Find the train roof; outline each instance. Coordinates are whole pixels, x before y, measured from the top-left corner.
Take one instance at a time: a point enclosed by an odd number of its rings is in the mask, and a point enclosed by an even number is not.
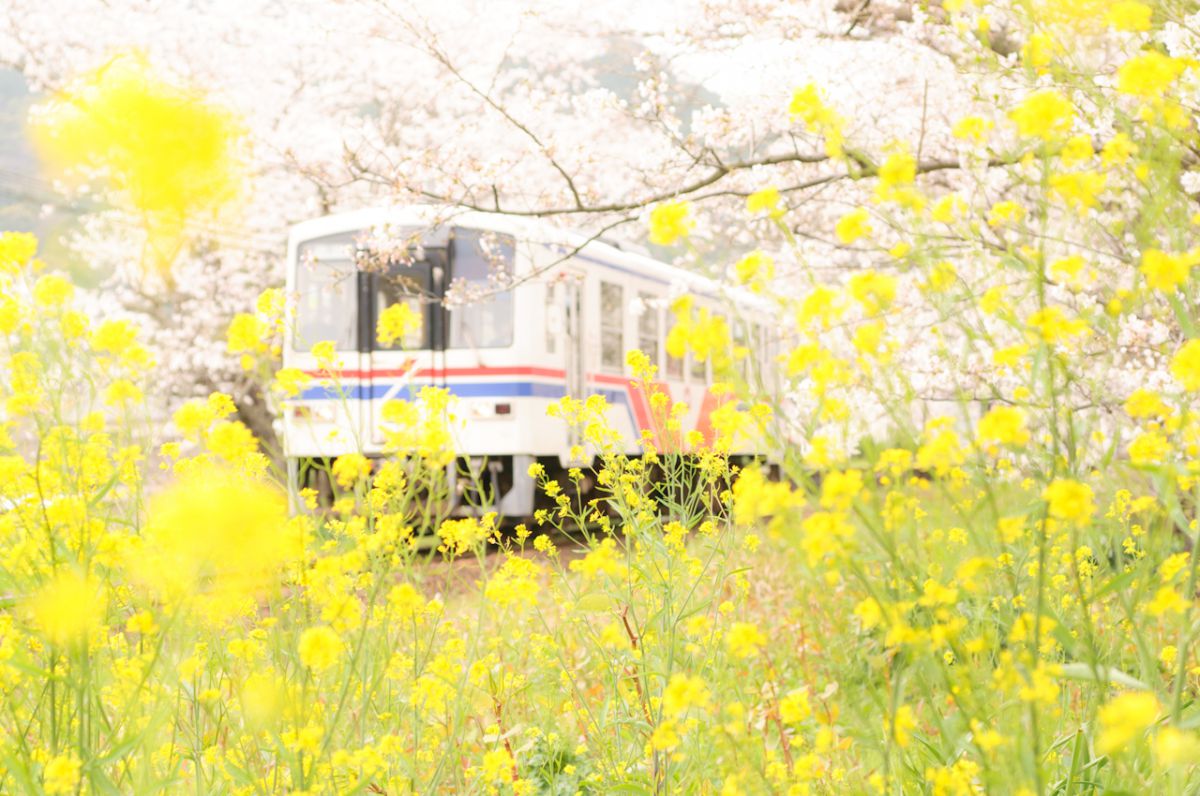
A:
[[[356,230],[388,226],[405,227],[444,226],[449,224],[509,234],[519,239],[558,247],[566,252],[576,248],[584,259],[594,258],[670,285],[677,285],[684,290],[712,297],[725,296],[741,305],[769,311],[769,303],[749,291],[705,277],[636,252],[623,249],[601,239],[561,228],[541,218],[465,210],[460,208],[424,205],[374,207],[334,214],[297,223],[291,229],[289,241],[292,246],[301,241]]]

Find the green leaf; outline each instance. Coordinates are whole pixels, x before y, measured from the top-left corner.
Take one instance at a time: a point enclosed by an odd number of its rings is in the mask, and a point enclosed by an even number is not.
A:
[[[598,592],[581,595],[576,602],[576,608],[584,612],[595,613],[605,612],[611,610],[613,606],[613,602],[610,596],[603,593]]]
[[[1123,672],[1112,667],[1077,662],[1060,665],[1060,677],[1071,680],[1089,682],[1108,683],[1134,689],[1147,691],[1151,690],[1150,686]]]

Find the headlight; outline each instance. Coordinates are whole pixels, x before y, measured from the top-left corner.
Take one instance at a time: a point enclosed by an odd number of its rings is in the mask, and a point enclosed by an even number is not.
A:
[[[322,423],[334,423],[337,418],[337,406],[326,402],[316,403],[292,404],[287,409],[290,419],[295,422]]]

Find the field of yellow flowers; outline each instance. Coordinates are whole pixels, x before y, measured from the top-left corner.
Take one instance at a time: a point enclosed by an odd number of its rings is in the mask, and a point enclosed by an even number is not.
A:
[[[735,264],[736,279],[778,307],[781,385],[768,392],[739,376],[744,356],[724,319],[678,299],[668,349],[707,361],[741,400],[727,403],[712,439],[682,435],[654,391],[654,366],[633,350],[628,370],[660,412],[643,457],[618,455],[600,396],[563,398],[548,421],[575,425],[597,454],[592,472],[573,471],[562,481],[533,471],[551,505],[523,526],[504,528],[495,515],[448,520],[437,501],[453,451],[453,397],[434,389],[388,408],[394,458],[341,457],[332,467],[333,506],[305,491],[292,511],[269,456],[221,392],[175,407],[168,440],[146,407],[155,372],[151,345],[129,321],[95,319],[26,233],[0,235],[0,793],[66,794],[933,794],[1187,794],[1200,788],[1198,508],[1200,501],[1200,340],[1194,179],[1198,61],[1140,39],[1175,8],[1124,0],[1087,25],[1118,66],[1101,75],[1060,37],[1082,15],[1043,16],[1009,69],[997,114],[963,116],[948,133],[962,148],[962,181],[951,188],[922,179],[937,170],[902,142],[870,158],[857,148],[833,99],[811,84],[794,92],[790,118],[870,190],[825,232],[872,262],[845,277],[779,291],[772,257],[755,250]],[[287,328],[286,296],[272,289],[230,325],[229,354],[269,378],[283,401],[306,377],[274,368],[279,338]],[[746,199],[747,225],[801,250],[780,189],[765,185]],[[650,209],[650,238],[660,246],[688,245],[694,208],[684,199]],[[746,434],[774,442],[780,466],[731,461],[732,441]],[[943,3],[972,37],[988,35],[978,4]],[[168,222],[151,234],[166,261],[181,228]],[[594,478],[593,499],[581,502],[571,482]],[[683,439],[673,450],[654,450],[652,439]]]

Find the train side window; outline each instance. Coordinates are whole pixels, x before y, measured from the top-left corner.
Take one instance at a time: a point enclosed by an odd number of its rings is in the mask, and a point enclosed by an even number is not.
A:
[[[660,343],[660,309],[657,305],[657,297],[651,293],[639,292],[638,297],[641,304],[641,313],[638,318],[638,347],[649,359],[650,363],[656,367],[661,367],[659,351]]]
[[[668,351],[664,351],[665,361],[665,373],[667,378],[671,380],[682,381],[684,378],[684,359],[672,356]],[[664,324],[664,333],[666,333],[666,328],[670,324]]]
[[[561,320],[561,308],[558,303],[559,299],[558,283],[553,282],[546,285],[545,314],[544,318],[545,334],[545,349],[547,353],[556,353],[557,349],[556,343],[559,335],[563,332]]]
[[[515,258],[515,243],[512,237],[480,230],[454,228],[452,242],[451,283],[460,289],[467,301],[450,307],[448,317],[449,325],[448,344],[450,348],[507,348],[513,344],[515,327],[513,290],[506,288],[512,275]]]
[[[744,354],[736,363],[737,369],[743,380],[748,382],[752,374],[751,359],[755,354],[754,336],[753,329],[739,320],[732,323],[732,341],[735,349],[742,349]]]
[[[618,372],[622,370],[625,349],[624,334],[625,313],[623,287],[618,284],[600,281],[600,306],[601,368]]]

